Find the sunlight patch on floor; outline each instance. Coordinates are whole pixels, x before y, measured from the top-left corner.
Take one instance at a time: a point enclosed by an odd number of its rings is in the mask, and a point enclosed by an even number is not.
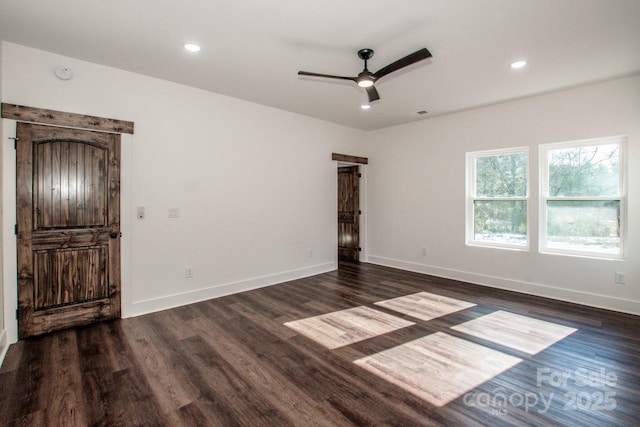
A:
[[[461,332],[530,354],[536,354],[578,330],[576,329],[500,310],[495,312],[452,327],[451,329]]]
[[[439,407],[446,404],[519,363],[521,359],[488,348],[441,332],[438,332],[355,361],[353,362],[372,373]]]
[[[376,305],[417,318],[426,321],[472,307],[476,305],[472,303],[426,292],[421,292],[417,293],[374,303]]]
[[[415,324],[409,321],[366,307],[361,306],[285,323],[283,324],[330,349],[334,349],[400,329]]]

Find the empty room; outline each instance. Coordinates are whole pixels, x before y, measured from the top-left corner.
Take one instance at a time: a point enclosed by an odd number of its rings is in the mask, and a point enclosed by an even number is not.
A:
[[[640,4],[637,0],[512,0],[306,1],[0,0],[0,426],[631,426],[640,423]]]

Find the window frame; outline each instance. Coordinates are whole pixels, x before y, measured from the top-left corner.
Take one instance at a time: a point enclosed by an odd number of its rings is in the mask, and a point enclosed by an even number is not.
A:
[[[484,247],[521,251],[530,251],[530,230],[531,213],[530,192],[530,183],[531,169],[530,150],[528,146],[522,146],[512,148],[485,150],[465,153],[466,161],[466,178],[465,239],[466,246]],[[475,225],[475,201],[524,201],[526,204],[526,244],[522,245],[499,242],[493,242],[476,240],[474,231]],[[522,197],[478,197],[476,194],[476,159],[482,157],[486,157],[516,154],[522,153],[526,154],[526,196]]]
[[[615,260],[626,260],[627,206],[627,136],[608,137],[543,144],[539,145],[539,246],[538,251],[543,254],[560,255],[589,258]],[[549,247],[547,240],[547,205],[549,201],[620,201],[620,238],[619,253],[614,254],[599,252],[566,249]],[[579,196],[549,196],[549,151],[560,149],[588,147],[602,145],[613,145],[618,144],[619,165],[619,192],[617,196],[597,196],[593,197]]]

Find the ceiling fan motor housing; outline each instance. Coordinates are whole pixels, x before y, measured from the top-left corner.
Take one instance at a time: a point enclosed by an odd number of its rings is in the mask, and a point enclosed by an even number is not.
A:
[[[366,48],[358,51],[358,56],[365,61],[370,59],[373,55],[375,50]]]

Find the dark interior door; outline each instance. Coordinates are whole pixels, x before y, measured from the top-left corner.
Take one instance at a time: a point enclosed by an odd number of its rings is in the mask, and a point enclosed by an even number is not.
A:
[[[120,316],[120,135],[114,134],[23,123],[18,123],[17,166],[18,325],[21,338]]]
[[[358,261],[360,248],[359,245],[359,180],[360,175],[358,166],[338,167],[338,252],[339,260],[348,261]]]

